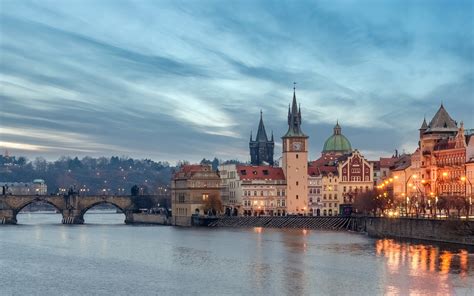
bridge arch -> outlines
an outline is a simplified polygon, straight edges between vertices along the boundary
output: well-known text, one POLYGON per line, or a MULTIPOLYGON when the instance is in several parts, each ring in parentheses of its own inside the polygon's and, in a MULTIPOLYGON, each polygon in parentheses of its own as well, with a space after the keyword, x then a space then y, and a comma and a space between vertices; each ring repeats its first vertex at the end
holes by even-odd
POLYGON ((62 207, 57 205, 53 202, 49 200, 40 198, 33 198, 23 203, 22 203, 18 206, 14 208, 13 209, 13 220, 14 220, 16 224, 18 221, 17 216, 23 209, 29 205, 36 203, 45 203, 51 205, 62 217, 63 220, 64 218, 63 209, 61 208, 62 207))
POLYGON ((90 204, 83 208, 80 212, 80 219, 84 224, 84 215, 91 209, 99 205, 105 204, 109 204, 114 206, 117 209, 121 211, 124 215, 124 216, 126 220, 126 209, 122 207, 122 206, 115 202, 107 200, 102 200, 90 204))

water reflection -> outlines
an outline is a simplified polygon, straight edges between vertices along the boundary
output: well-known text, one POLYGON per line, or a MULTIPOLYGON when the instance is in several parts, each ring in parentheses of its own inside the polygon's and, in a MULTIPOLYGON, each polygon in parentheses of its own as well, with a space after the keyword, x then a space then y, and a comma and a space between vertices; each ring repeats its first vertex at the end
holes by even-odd
POLYGON ((386 289, 386 294, 400 294, 398 293, 422 294, 434 290, 441 294, 445 293, 450 294, 452 290, 451 282, 449 278, 451 274, 459 274, 461 279, 466 278, 470 274, 474 273, 474 268, 469 265, 469 254, 467 250, 463 249, 453 250, 443 249, 438 246, 401 242, 391 239, 382 239, 375 242, 376 255, 386 258, 386 269, 389 274, 386 289), (400 278, 406 277, 405 286, 400 285, 400 278), (433 273, 438 273, 438 277, 433 277, 433 273), (403 272, 408 272, 409 277, 403 274, 403 272))
MULTIPOLYGON (((377 255, 387 257, 387 265, 390 270, 394 271, 398 270, 401 266, 410 265, 410 271, 418 272, 421 271, 437 271, 442 274, 453 273, 459 273, 462 275, 467 275, 469 271, 469 252, 465 249, 461 249, 456 251, 448 250, 440 250, 440 247, 431 245, 414 244, 414 245, 404 242, 400 242, 390 239, 382 239, 376 241, 376 251, 377 255)), ((471 272, 473 271, 471 267, 471 272)))
POLYGON ((58 295, 57 286, 48 284, 52 282, 61 282, 61 291, 67 291, 71 295, 202 295, 377 295, 473 295, 474 277, 474 255, 471 250, 455 249, 423 243, 404 242, 387 239, 377 240, 355 233, 310 230, 257 228, 249 229, 213 229, 137 226, 123 224, 123 214, 109 213, 96 213, 92 212, 86 214, 86 225, 61 225, 57 216, 40 214, 22 217, 26 224, 37 224, 0 227, 0 282, 9 283, 2 286, 2 295, 58 295), (88 284, 78 285, 78 279, 88 284))

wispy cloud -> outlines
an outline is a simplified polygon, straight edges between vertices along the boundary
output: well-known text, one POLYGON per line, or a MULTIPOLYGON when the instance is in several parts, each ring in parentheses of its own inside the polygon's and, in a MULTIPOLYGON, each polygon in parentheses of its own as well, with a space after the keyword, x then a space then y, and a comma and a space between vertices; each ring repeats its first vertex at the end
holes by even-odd
POLYGON ((273 130, 277 139, 285 132, 287 105, 291 99, 293 81, 297 81, 297 96, 303 111, 303 128, 310 136, 311 159, 316 157, 338 118, 353 146, 373 157, 399 148, 409 150, 416 146, 417 129, 424 116, 431 117, 442 100, 454 118, 470 127, 474 125, 474 4, 470 1, 447 2, 443 1, 416 2, 408 1, 295 1, 273 3, 266 1, 242 1, 229 3, 209 1, 87 1, 3 1, 0 16, 0 123, 0 146, 31 155, 41 154, 52 157, 64 154, 126 154, 138 157, 173 160, 188 159, 192 161, 212 157, 248 159, 248 139, 250 131, 257 129, 259 110, 263 109, 267 131, 273 130))

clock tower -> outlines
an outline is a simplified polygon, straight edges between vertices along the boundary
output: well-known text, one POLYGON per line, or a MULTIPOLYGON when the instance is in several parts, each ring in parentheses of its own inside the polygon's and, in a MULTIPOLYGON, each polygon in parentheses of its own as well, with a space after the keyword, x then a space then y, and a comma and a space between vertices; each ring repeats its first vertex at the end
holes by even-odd
POLYGON ((297 105, 295 91, 294 87, 293 99, 291 107, 288 111, 288 130, 282 138, 283 143, 282 162, 283 170, 286 178, 287 186, 286 194, 287 198, 287 214, 306 214, 308 210, 308 176, 307 172, 308 160, 308 136, 303 133, 301 129, 301 110, 297 105))

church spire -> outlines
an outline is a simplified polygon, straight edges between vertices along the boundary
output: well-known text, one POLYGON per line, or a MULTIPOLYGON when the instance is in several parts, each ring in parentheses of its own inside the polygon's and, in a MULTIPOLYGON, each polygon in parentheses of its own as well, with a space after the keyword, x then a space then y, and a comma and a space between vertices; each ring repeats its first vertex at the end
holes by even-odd
POLYGON ((341 127, 338 122, 338 121, 337 119, 336 125, 334 127, 334 135, 340 135, 341 133, 341 127))
POLYGON ((293 98, 291 106, 291 113, 289 108, 288 119, 288 126, 289 124, 288 130, 284 137, 307 137, 301 130, 301 105, 298 109, 298 106, 296 98, 296 83, 295 81, 294 86, 293 98))
POLYGON ((428 127, 426 120, 426 118, 425 116, 422 124, 420 130, 426 130, 428 127))
POLYGON ((260 112, 260 119, 257 133, 256 140, 257 141, 264 142, 268 142, 268 139, 263 121, 263 113, 261 109, 260 112))

